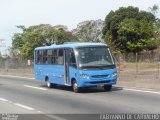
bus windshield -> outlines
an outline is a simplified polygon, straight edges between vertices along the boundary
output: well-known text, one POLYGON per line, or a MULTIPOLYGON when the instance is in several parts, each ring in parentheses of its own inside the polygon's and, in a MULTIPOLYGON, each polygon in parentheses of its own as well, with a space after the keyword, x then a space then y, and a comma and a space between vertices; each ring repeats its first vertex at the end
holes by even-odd
POLYGON ((78 60, 78 64, 79 68, 84 69, 92 69, 90 68, 94 69, 92 68, 101 69, 115 67, 115 63, 113 58, 108 47, 104 46, 97 46, 99 47, 95 46, 97 47, 83 47, 77 48, 78 56, 77 55, 78 60))

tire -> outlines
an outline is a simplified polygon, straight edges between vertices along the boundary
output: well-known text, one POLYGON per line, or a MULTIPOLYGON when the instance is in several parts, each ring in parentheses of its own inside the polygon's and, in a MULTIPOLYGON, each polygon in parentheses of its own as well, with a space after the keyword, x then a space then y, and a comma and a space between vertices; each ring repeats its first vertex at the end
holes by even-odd
POLYGON ((56 86, 56 84, 51 83, 47 77, 46 82, 46 84, 48 88, 55 88, 56 86))
POLYGON ((112 87, 112 85, 105 85, 104 88, 105 91, 111 91, 112 87))
POLYGON ((48 81, 47 79, 46 84, 48 88, 52 88, 52 83, 50 83, 49 79, 48 81))
POLYGON ((73 89, 73 90, 75 93, 79 93, 80 92, 80 88, 79 88, 77 83, 76 80, 74 80, 72 85, 73 89))

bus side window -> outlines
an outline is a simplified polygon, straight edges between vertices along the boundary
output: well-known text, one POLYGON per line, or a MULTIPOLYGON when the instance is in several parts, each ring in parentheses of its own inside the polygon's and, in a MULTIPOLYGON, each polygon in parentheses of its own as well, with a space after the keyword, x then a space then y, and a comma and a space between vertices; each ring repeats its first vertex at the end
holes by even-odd
POLYGON ((63 57, 63 49, 59 49, 58 60, 58 64, 60 64, 60 65, 64 64, 63 57))
POLYGON ((48 54, 47 59, 48 64, 52 64, 52 57, 53 53, 52 55, 52 50, 47 50, 47 56, 48 54))
POLYGON ((58 64, 58 51, 59 50, 55 49, 53 51, 52 64, 58 64))
POLYGON ((43 50, 40 50, 39 53, 39 57, 40 61, 39 64, 43 64, 43 50))
POLYGON ((43 53, 43 63, 41 64, 47 64, 47 50, 44 50, 43 53))
POLYGON ((36 64, 40 64, 40 59, 39 50, 37 50, 36 53, 36 64))

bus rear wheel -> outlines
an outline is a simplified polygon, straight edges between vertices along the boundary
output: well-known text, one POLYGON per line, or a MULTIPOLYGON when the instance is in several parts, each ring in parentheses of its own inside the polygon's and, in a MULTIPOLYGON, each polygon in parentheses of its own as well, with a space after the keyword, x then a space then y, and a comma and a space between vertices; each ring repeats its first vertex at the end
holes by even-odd
POLYGON ((104 88, 105 91, 111 91, 112 87, 112 85, 105 85, 104 88))
POLYGON ((56 86, 56 84, 51 83, 47 77, 46 79, 46 84, 48 88, 55 88, 56 86))
POLYGON ((75 93, 79 93, 80 92, 80 88, 79 88, 77 83, 76 80, 74 80, 72 85, 73 89, 73 90, 75 93))
POLYGON ((48 88, 52 88, 52 83, 50 83, 49 79, 48 81, 47 79, 46 84, 48 88))

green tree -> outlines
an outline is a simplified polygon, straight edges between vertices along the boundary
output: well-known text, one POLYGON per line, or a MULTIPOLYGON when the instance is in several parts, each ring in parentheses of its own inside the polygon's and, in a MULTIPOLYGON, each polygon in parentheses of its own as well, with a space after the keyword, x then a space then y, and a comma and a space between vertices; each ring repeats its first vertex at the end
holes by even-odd
POLYGON ((155 17, 152 13, 144 11, 140 11, 137 7, 128 6, 130 7, 122 7, 115 11, 111 11, 106 17, 105 22, 105 26, 103 29, 103 36, 107 44, 111 45, 113 48, 117 49, 117 48, 122 51, 139 51, 145 47, 146 48, 148 44, 146 44, 153 36, 153 24, 155 21, 155 17))
POLYGON ((140 21, 135 19, 125 19, 124 21, 120 23, 118 31, 118 39, 121 40, 121 45, 120 43, 119 47, 126 51, 130 51, 135 52, 141 51, 143 49, 149 49, 153 48, 156 44, 156 41, 154 39, 150 39, 153 37, 153 26, 149 23, 144 21, 140 21))
POLYGON ((104 25, 104 21, 103 21, 99 19, 100 20, 92 20, 81 22, 77 25, 77 28, 73 30, 73 34, 81 41, 86 42, 104 42, 104 40, 102 38, 102 29, 104 25))
POLYGON ((14 49, 18 49, 22 48, 24 43, 22 35, 23 37, 23 34, 21 33, 15 33, 13 37, 12 38, 12 46, 14 49))
POLYGON ((149 12, 150 10, 156 17, 156 21, 154 25, 154 39, 155 39, 158 46, 160 46, 160 19, 158 17, 159 12, 160 14, 159 10, 159 6, 157 5, 153 5, 153 6, 149 8, 149 12))
POLYGON ((34 48, 38 47, 39 46, 44 46, 54 44, 61 44, 67 41, 73 41, 75 37, 70 33, 62 29, 57 29, 52 26, 48 24, 39 24, 41 25, 36 25, 26 28, 23 26, 16 26, 22 30, 22 33, 15 33, 13 37, 12 38, 12 46, 14 49, 18 49, 20 52, 21 56, 25 59, 33 58, 33 54, 34 48))
POLYGON ((155 15, 156 17, 156 15, 159 11, 159 6, 155 4, 156 5, 154 5, 151 7, 149 7, 149 11, 155 15))

